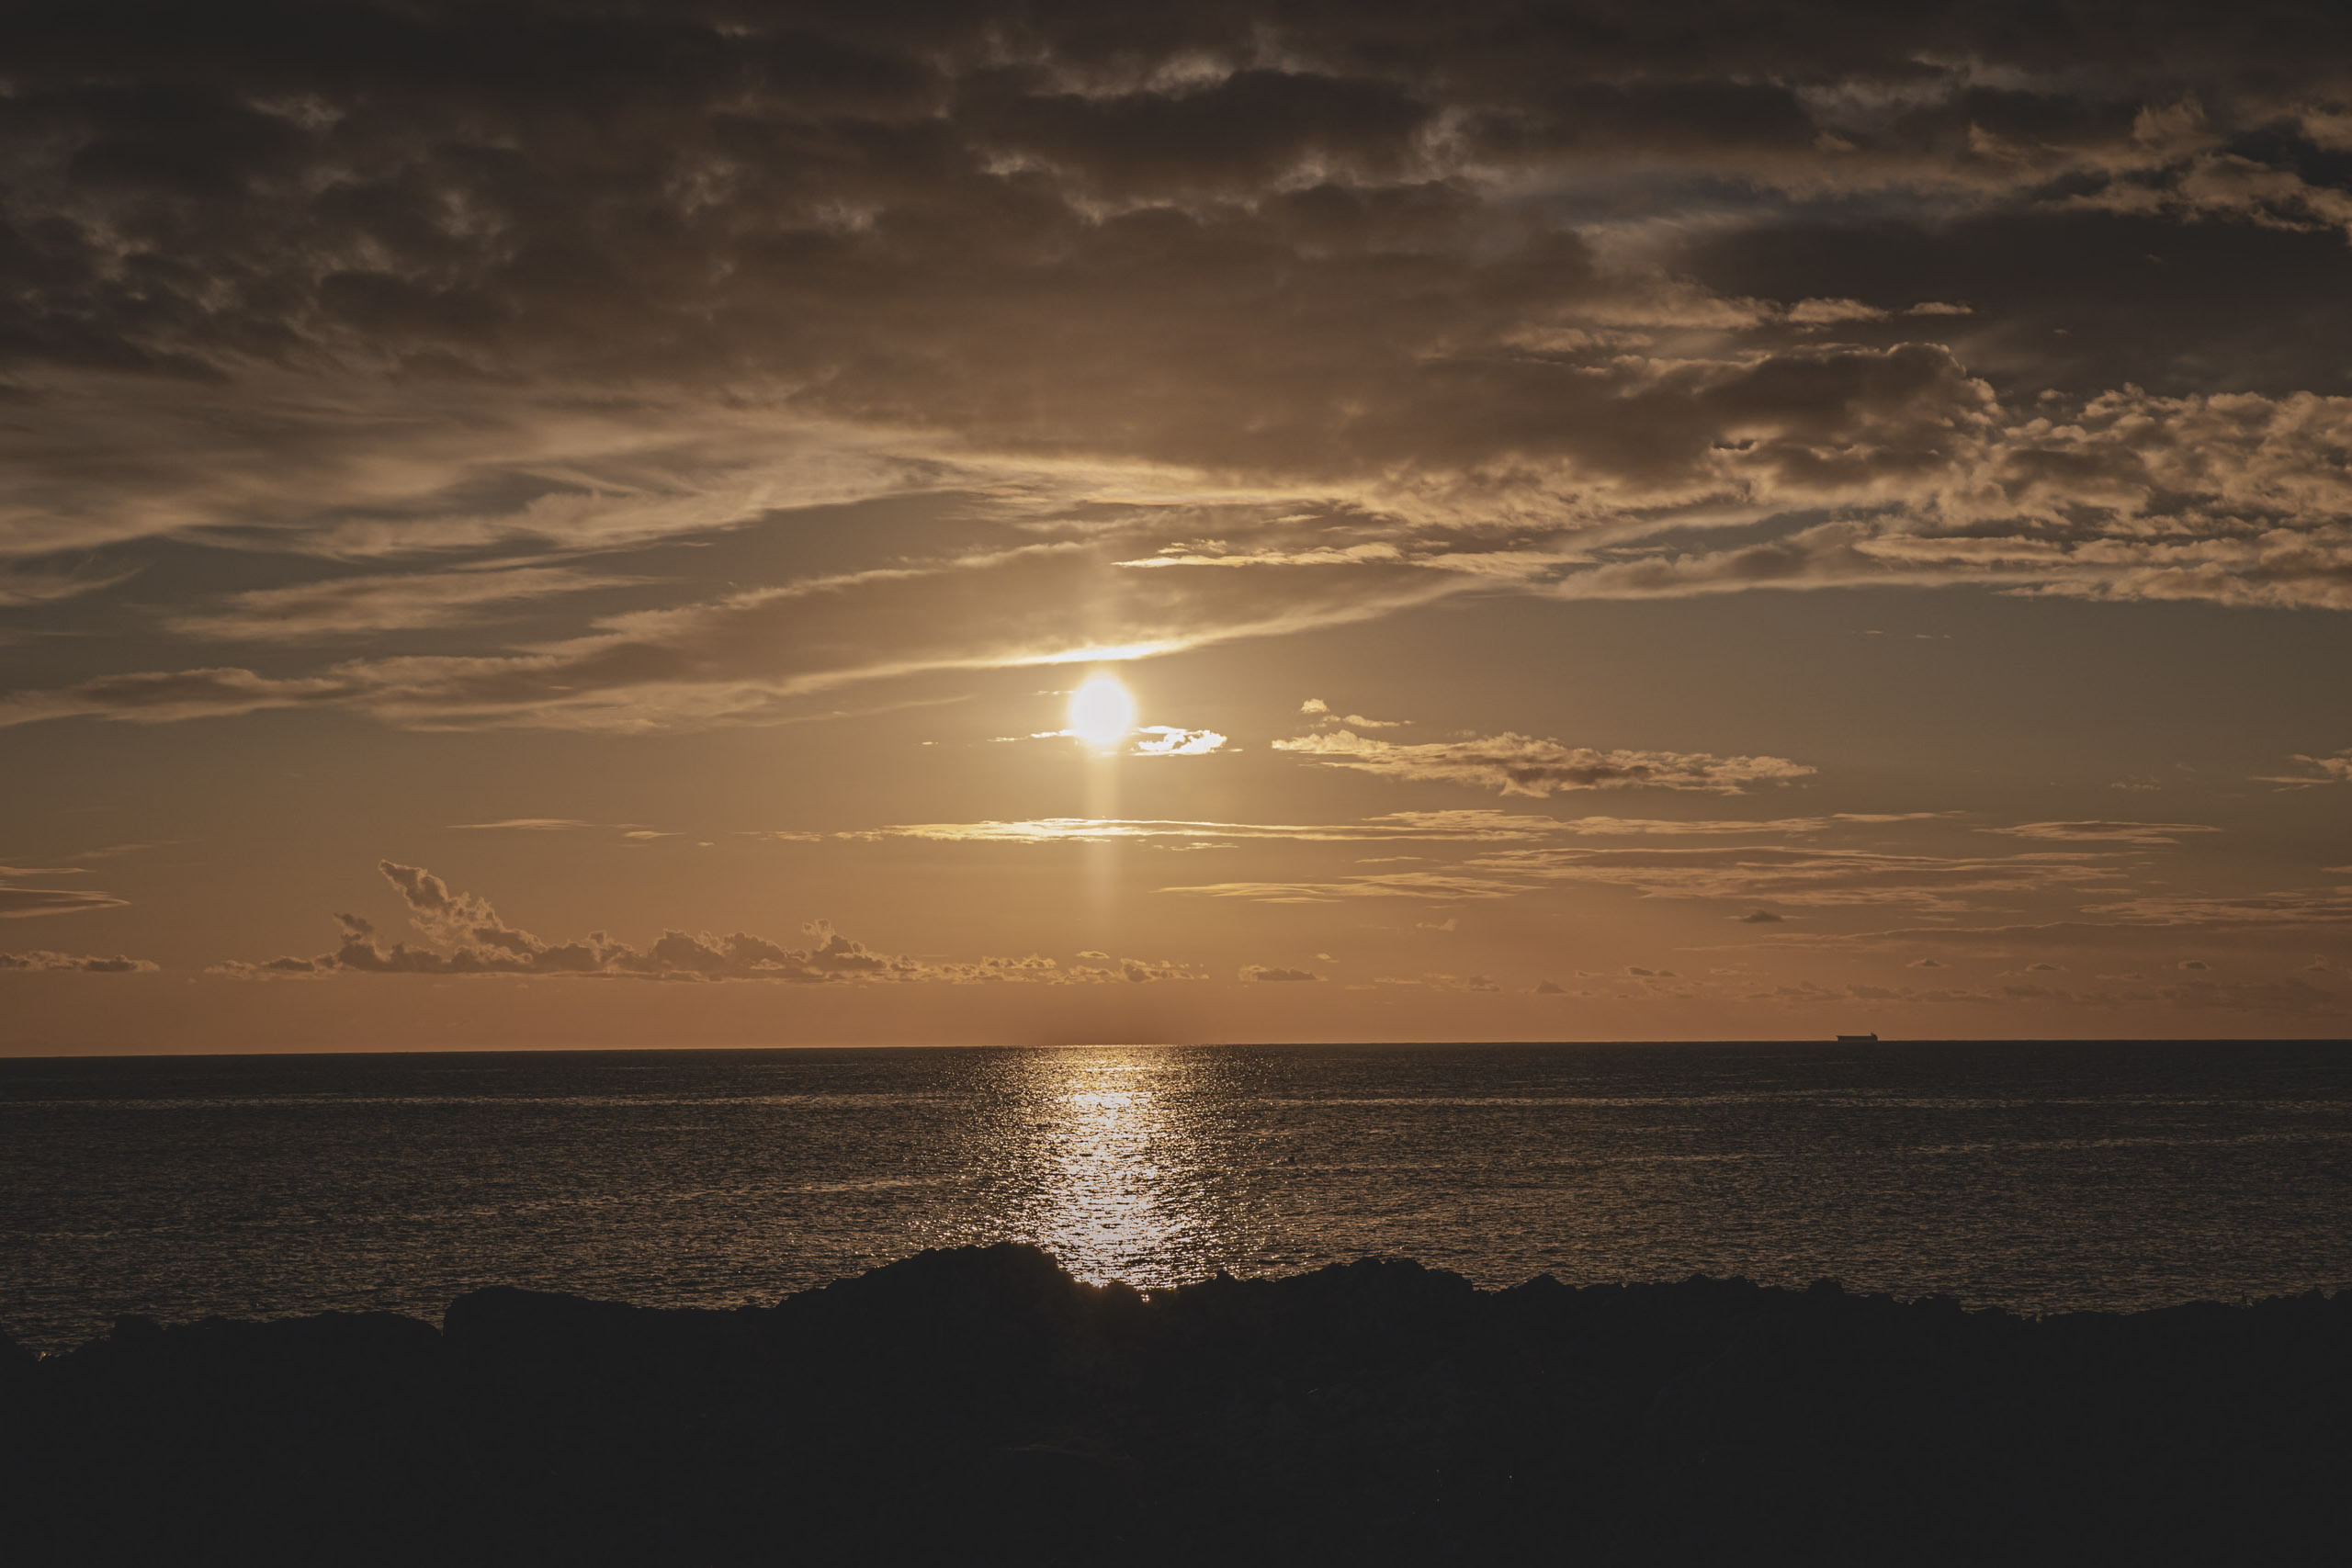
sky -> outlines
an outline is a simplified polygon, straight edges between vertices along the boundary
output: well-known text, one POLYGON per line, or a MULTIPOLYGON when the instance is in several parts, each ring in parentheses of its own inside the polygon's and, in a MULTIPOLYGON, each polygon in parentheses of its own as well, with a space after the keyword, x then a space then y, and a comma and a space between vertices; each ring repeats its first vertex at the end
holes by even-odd
POLYGON ((2346 1035, 2352 1014, 2352 13, 2319 5, 1377 4, 73 3, 0 13, 0 1053, 1202 1041, 2346 1035))

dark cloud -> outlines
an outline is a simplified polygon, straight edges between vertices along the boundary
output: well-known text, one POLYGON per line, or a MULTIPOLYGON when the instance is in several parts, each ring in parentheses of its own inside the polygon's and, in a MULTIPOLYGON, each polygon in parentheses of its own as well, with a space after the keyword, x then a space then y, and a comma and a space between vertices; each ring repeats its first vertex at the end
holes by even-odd
POLYGON ((1321 980, 1322 976, 1312 972, 1302 969, 1254 964, 1241 966, 1238 977, 1244 982, 1313 982, 1321 980))
POLYGON ((91 644, 71 674, 0 704, 8 722, 83 715, 159 721, 277 708, 349 707, 399 725, 657 728, 779 720, 814 692, 912 672, 1157 652, 1355 621, 1473 591, 1621 599, 1857 586, 1962 586, 2089 599, 2352 608, 2352 409, 2333 349, 2348 321, 2338 262, 2352 217, 2347 23, 2331 7, 1784 6, 1582 5, 853 7, 835 4, 209 6, 95 0, 0 16, 0 611, 21 617, 114 604, 162 548, 224 550, 217 584, 155 587, 143 645, 91 644), (888 496, 956 494, 961 538, 684 590, 583 553, 769 529, 796 509, 888 496), (152 646, 157 634, 269 651, 382 637, 382 657, 260 658, 152 646), (289 581, 253 559, 289 552, 356 567, 289 581), (566 628, 511 643, 494 626, 528 612, 566 628))
POLYGON ((45 950, 37 950, 20 953, 0 953, 0 974, 34 972, 53 973, 126 974, 156 972, 160 965, 149 960, 126 956, 80 955, 45 950))

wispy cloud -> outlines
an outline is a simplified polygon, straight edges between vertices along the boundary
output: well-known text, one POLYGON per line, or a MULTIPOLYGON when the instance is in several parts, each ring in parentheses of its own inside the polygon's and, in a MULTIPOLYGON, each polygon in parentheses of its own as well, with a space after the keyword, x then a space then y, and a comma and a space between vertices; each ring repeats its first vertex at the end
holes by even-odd
POLYGON ((604 591, 637 585, 643 579, 586 572, 572 567, 497 564, 423 573, 352 576, 230 594, 215 606, 171 615, 164 625, 182 637, 220 641, 302 642, 465 625, 490 618, 501 608, 562 594, 604 591))
POLYGON ((2336 926, 2352 923, 2352 886, 2329 889, 2273 892, 2240 897, 2151 895, 2086 907, 2084 913, 2120 922, 2172 927, 2239 926, 2336 926))
POLYGON ((1487 900, 1510 897, 1527 891, 1524 884, 1490 876, 1432 871, 1368 874, 1319 882, 1243 881, 1165 887, 1162 892, 1217 898, 1233 898, 1269 904, 1333 904, 1367 899, 1400 899, 1435 901, 1487 900))
POLYGON ((1981 828, 1977 831, 2038 840, 2059 841, 2108 842, 2143 846, 2177 845, 2182 835, 2214 833, 2221 830, 2209 825, 2107 820, 2079 820, 2023 823, 2012 826, 1981 828))
POLYGON ((1624 750, 1599 750, 1508 732, 1482 739, 1423 744, 1402 744, 1364 738, 1345 729, 1273 741, 1273 749, 1307 755, 1318 763, 1403 780, 1445 782, 1538 797, 1559 792, 1643 787, 1736 794, 1756 784, 1783 784, 1815 773, 1813 767, 1779 758, 1624 750))
POLYGON ((18 953, 0 953, 0 973, 77 973, 114 975, 156 972, 160 966, 153 961, 122 955, 110 956, 74 954, 45 950, 38 950, 18 953))
POLYGON ((595 822, 582 819, 549 818, 517 818, 487 822, 450 824, 448 831, 545 833, 557 832, 609 832, 629 841, 645 842, 681 836, 677 831, 654 829, 640 824, 595 822))
POLYGON ((60 603, 112 587, 136 575, 138 568, 58 570, 0 567, 0 609, 24 608, 60 603))
MULTIPOLYGON (((972 842, 1037 843, 1166 839, 1273 840, 1315 842, 1410 841, 1516 842, 1559 837, 1701 837, 1809 835, 1849 825, 1871 825, 1926 819, 1940 814, 1832 814, 1816 817, 1749 819, 1666 819, 1589 816, 1564 818, 1471 808, 1388 813, 1351 822, 1296 824, 1069 818, 964 823, 900 824, 834 834, 847 840, 899 837, 972 842)), ((773 836, 797 839, 824 836, 796 832, 773 836)))
POLYGON ((89 912, 127 906, 129 900, 108 892, 75 888, 64 889, 25 886, 22 879, 29 877, 44 878, 84 874, 85 867, 0 867, 0 919, 26 919, 51 915, 89 912))
MULTIPOLYGON (((1999 857, 1949 857, 1826 848, 1756 847, 1604 849, 1532 847, 1487 852, 1444 871, 1366 874, 1323 881, 1236 882, 1170 887, 1166 892, 1274 903, 1333 903, 1362 899, 1485 900, 1518 897, 1560 884, 1593 884, 1630 888, 1647 897, 1761 901, 1808 908, 1899 906, 1939 913, 1962 913, 1989 897, 2094 889, 2123 880, 2123 872, 2099 854, 2047 852, 1999 857)), ((1769 911, 1754 911, 1743 919, 1760 925, 1781 919, 1769 911)))

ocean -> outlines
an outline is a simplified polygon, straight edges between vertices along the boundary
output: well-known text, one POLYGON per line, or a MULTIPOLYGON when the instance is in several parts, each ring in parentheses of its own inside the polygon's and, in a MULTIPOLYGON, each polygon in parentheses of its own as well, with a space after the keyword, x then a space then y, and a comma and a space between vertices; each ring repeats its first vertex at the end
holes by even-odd
POLYGON ((1409 1257, 1494 1287, 1548 1272, 1569 1283, 1737 1275, 1781 1285, 1836 1276, 1850 1288, 2039 1312, 2115 1310, 2352 1287, 2352 1047, 2322 1042, 980 1048, 147 1057, 0 1060, 0 1327, 43 1349, 70 1347, 132 1312, 168 1321, 385 1309, 432 1318, 462 1292, 498 1282, 663 1306, 760 1303, 927 1248, 1013 1238, 1043 1245, 1080 1278, 1162 1286, 1215 1273, 1287 1273, 1368 1255, 1409 1257))

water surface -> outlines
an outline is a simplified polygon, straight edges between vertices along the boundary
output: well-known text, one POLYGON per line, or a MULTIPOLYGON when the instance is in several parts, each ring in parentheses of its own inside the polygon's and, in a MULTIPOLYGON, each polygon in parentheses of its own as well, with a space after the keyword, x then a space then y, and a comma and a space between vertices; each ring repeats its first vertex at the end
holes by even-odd
POLYGON ((1165 1285, 1215 1272, 1280 1273, 1369 1254, 1408 1255, 1496 1286, 1547 1271, 1571 1282, 1736 1274, 1788 1284, 1832 1274, 1856 1287, 2041 1311, 2138 1306, 2352 1286, 2352 1049, 2321 1043, 1094 1048, 480 1054, 0 1061, 0 1325, 44 1347, 74 1343, 125 1311, 174 1320, 378 1307, 434 1317, 454 1294, 495 1282, 680 1306, 763 1302, 927 1247, 1011 1238, 1043 1244, 1082 1277, 1165 1285))

